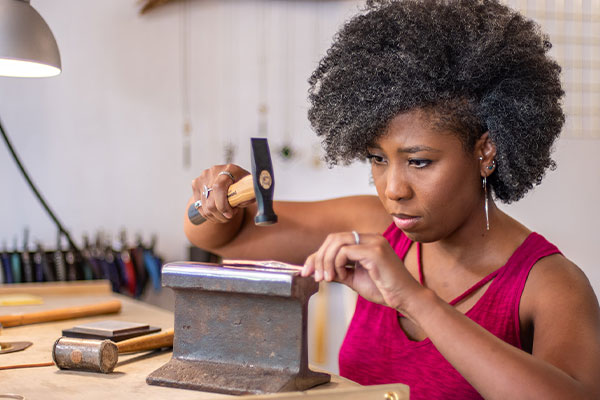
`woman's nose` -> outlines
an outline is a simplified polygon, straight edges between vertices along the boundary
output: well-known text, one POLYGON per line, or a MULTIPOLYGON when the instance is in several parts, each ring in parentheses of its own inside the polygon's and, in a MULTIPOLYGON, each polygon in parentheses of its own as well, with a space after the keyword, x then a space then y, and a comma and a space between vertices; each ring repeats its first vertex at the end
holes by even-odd
POLYGON ((390 168, 387 172, 386 181, 385 194, 388 199, 395 201, 409 199, 412 195, 412 190, 410 185, 403 173, 397 168, 390 168))

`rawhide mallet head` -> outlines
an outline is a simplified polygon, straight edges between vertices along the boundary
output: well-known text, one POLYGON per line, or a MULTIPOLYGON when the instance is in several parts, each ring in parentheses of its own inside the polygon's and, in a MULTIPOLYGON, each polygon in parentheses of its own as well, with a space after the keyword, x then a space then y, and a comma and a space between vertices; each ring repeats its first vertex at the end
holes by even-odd
POLYGON ((119 354, 159 349, 173 346, 174 330, 169 329, 160 333, 151 335, 144 335, 132 338, 115 343, 110 340, 85 339, 79 338, 61 337, 54 343, 52 355, 55 363, 60 369, 70 369, 74 370, 107 373, 111 373, 117 363, 119 354))
MULTIPOLYGON (((257 202, 258 208, 257 214, 255 220, 256 225, 270 225, 277 222, 277 216, 273 210, 273 199, 274 183, 272 163, 268 143, 266 138, 251 138, 252 175, 249 175, 232 184, 228 189, 227 197, 229 204, 233 207, 255 198, 257 202)), ((196 225, 203 223, 206 219, 199 213, 194 204, 191 204, 188 209, 188 217, 191 222, 196 225)))
POLYGON ((69 369, 81 371, 108 373, 112 372, 118 360, 118 356, 119 352, 116 344, 109 340, 84 339, 65 337, 61 337, 54 343, 52 354, 53 360, 59 369, 69 369))

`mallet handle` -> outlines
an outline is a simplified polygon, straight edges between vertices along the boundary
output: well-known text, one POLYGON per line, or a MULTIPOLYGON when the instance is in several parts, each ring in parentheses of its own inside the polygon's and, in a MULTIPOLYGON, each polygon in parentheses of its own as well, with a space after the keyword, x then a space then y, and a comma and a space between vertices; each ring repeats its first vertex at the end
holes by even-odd
POLYGON ((9 315, 0 315, 0 324, 4 327, 10 327, 44 322, 64 320, 89 316, 113 313, 118 313, 121 308, 121 302, 118 300, 110 300, 112 301, 88 305, 63 308, 42 311, 30 313, 9 315))
MULTIPOLYGON (((244 202, 251 200, 255 198, 253 176, 251 175, 247 175, 229 187, 227 196, 229 204, 233 207, 235 207, 244 202)), ((205 219, 195 208, 193 204, 191 204, 188 209, 188 216, 191 222, 197 225, 204 223, 205 219)))
POLYGON ((173 343, 174 331, 175 330, 171 329, 160 333, 128 339, 121 342, 116 343, 119 354, 126 353, 150 350, 166 347, 172 347, 173 343))

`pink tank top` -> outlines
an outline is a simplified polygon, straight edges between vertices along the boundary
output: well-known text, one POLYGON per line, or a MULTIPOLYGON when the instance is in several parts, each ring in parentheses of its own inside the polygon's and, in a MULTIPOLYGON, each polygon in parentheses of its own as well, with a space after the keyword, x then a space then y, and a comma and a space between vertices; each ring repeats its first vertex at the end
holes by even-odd
MULTIPOLYGON (((421 341, 411 341, 398 324, 398 312, 394 309, 370 302, 359 296, 354 315, 341 348, 339 356, 340 375, 364 385, 403 383, 410 386, 410 400, 427 399, 478 399, 482 398, 470 384, 442 356, 428 338, 421 341)), ((531 233, 512 255, 505 265, 493 272, 449 304, 455 304, 479 287, 493 279, 484 294, 465 315, 504 341, 521 349, 520 333, 519 304, 524 286, 532 266, 541 258, 560 251, 539 234, 531 233)), ((404 258, 412 242, 393 224, 383 233, 400 258, 404 258)))

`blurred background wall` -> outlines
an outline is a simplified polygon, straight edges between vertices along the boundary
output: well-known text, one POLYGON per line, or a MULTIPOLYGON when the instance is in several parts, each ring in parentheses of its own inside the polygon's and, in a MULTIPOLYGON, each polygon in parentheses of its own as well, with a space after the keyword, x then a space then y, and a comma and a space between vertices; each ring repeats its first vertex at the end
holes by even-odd
MULTIPOLYGON (((376 192, 369 182, 369 168, 365 163, 331 170, 320 160, 322 150, 306 119, 308 78, 327 48, 337 28, 364 3, 356 0, 179 0, 140 16, 141 3, 131 0, 31 0, 53 30, 61 52, 63 71, 59 77, 42 79, 0 78, 0 117, 24 163, 46 199, 76 240, 87 234, 93 237, 99 229, 114 237, 125 227, 131 239, 138 233, 147 242, 154 233, 158 236, 157 251, 167 261, 187 259, 188 242, 181 231, 191 180, 209 165, 231 161, 250 169, 249 136, 268 136, 275 164, 276 198, 284 200, 310 200, 376 192)), ((567 125, 554 153, 559 169, 549 172, 543 184, 517 204, 502 207, 530 228, 543 234, 586 272, 596 292, 600 294, 600 271, 597 261, 600 191, 600 169, 597 160, 600 149, 600 0, 519 1, 509 2, 540 22, 554 44, 552 53, 564 67, 567 125)), ((29 228, 31 238, 53 248, 56 244, 56 229, 34 198, 4 146, 0 144, 0 244, 9 249, 22 242, 24 228, 29 228)), ((335 285, 329 285, 329 301, 319 308, 329 310, 324 353, 319 364, 337 372, 337 351, 353 308, 353 296, 335 285)), ((169 307, 173 306, 169 292, 147 293, 147 300, 169 307)), ((311 304, 312 316, 319 307, 311 304)))

